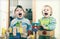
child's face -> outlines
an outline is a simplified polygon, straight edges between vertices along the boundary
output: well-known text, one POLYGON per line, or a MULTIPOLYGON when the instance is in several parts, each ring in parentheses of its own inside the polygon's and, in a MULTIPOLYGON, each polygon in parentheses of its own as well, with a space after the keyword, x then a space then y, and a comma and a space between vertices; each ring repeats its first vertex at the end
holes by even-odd
POLYGON ((46 17, 50 17, 51 13, 51 8, 49 7, 44 7, 43 12, 43 16, 46 17))
POLYGON ((22 18, 24 16, 24 12, 22 8, 17 8, 15 12, 15 14, 18 18, 22 18))

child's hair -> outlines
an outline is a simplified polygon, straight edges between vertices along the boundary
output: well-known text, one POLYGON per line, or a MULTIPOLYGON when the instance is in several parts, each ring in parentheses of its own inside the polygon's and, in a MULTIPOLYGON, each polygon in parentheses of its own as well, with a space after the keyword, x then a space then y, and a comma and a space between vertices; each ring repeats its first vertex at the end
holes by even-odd
POLYGON ((22 6, 21 5, 17 5, 17 6, 14 11, 15 12, 17 8, 20 8, 25 12, 22 6))
MULTIPOLYGON (((17 8, 21 8, 22 9, 24 13, 24 18, 26 14, 26 13, 21 5, 17 5, 14 11, 14 14, 17 8)), ((14 15, 14 19, 16 16, 17 15, 14 15)))
POLYGON ((46 5, 43 7, 49 7, 51 10, 51 12, 50 17, 52 14, 52 7, 50 5, 46 5))

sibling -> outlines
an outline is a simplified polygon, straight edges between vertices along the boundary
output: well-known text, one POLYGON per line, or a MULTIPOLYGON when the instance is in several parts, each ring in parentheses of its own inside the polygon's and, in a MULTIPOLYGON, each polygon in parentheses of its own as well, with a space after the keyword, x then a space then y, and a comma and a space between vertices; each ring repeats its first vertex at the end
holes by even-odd
MULTIPOLYGON (((29 30, 31 30, 31 24, 30 24, 30 21, 28 19, 24 18, 25 12, 24 9, 22 8, 22 6, 18 5, 17 6, 14 12, 16 18, 12 20, 10 27, 14 28, 15 27, 17 22, 20 22, 21 21, 22 22, 23 34, 25 34, 22 36, 23 38, 20 39, 27 39, 27 34, 29 30), (24 35, 26 35, 24 36, 24 35)), ((16 31, 16 33, 20 33, 16 31)), ((14 30, 14 29, 13 29, 14 30)))
POLYGON ((52 12, 52 7, 48 5, 45 5, 42 11, 42 15, 45 17, 43 17, 39 20, 40 26, 42 26, 41 30, 45 30, 43 29, 50 30, 54 30, 56 25, 56 21, 52 16, 51 18, 52 12))

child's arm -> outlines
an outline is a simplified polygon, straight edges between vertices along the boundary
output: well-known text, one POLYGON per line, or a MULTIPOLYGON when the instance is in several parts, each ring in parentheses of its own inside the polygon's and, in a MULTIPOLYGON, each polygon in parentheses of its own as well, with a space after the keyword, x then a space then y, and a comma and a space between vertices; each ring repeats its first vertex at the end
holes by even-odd
POLYGON ((32 30, 32 26, 29 20, 28 21, 27 26, 28 30, 32 30))
POLYGON ((11 21, 10 26, 11 27, 15 26, 17 22, 17 20, 15 19, 11 21))
POLYGON ((32 31, 32 25, 31 25, 29 20, 27 20, 27 32, 29 36, 30 33, 28 32, 32 31))
POLYGON ((49 30, 54 30, 56 25, 56 21, 53 17, 48 25, 47 25, 49 30))
POLYGON ((16 27, 13 27, 13 35, 16 36, 16 27))
POLYGON ((56 25, 56 20, 53 18, 51 18, 50 21, 51 22, 47 25, 46 26, 40 23, 40 19, 39 21, 40 25, 41 26, 45 29, 50 30, 54 30, 56 25))
POLYGON ((51 20, 50 18, 50 23, 49 24, 45 26, 44 24, 43 27, 43 28, 49 30, 54 30, 56 25, 56 21, 53 17, 51 20))

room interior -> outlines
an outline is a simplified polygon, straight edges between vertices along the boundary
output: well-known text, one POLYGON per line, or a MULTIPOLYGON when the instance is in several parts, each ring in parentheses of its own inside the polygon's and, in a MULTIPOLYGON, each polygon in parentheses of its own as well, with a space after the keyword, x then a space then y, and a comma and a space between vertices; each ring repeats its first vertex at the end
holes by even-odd
POLYGON ((0 0, 0 6, 1 4, 0 11, 0 15, 1 13, 0 18, 1 16, 0 23, 0 27, 1 25, 0 29, 1 33, 0 31, 0 37, 2 34, 1 35, 2 31, 2 28, 8 29, 10 22, 12 19, 10 19, 10 16, 15 17, 13 16, 14 14, 14 10, 17 5, 22 5, 23 6, 25 11, 29 13, 29 14, 31 17, 31 19, 30 19, 29 18, 29 16, 27 16, 25 17, 29 19, 30 20, 31 20, 31 22, 38 22, 38 18, 39 19, 43 16, 38 14, 41 14, 41 10, 44 4, 48 4, 52 6, 53 8, 53 15, 56 19, 57 22, 55 31, 55 35, 56 39, 60 39, 60 35, 59 30, 60 32, 59 27, 60 27, 59 24, 60 26, 59 21, 60 21, 59 18, 60 20, 59 16, 60 10, 59 12, 60 8, 58 7, 60 7, 59 3, 60 5, 60 1, 58 0, 45 0, 47 1, 41 0, 0 0), (30 13, 29 11, 30 9, 30 13), (27 11, 26 10, 27 8, 27 11), (55 14, 54 15, 54 13, 55 13, 55 14), (31 15, 30 15, 30 14, 31 14, 31 15))

